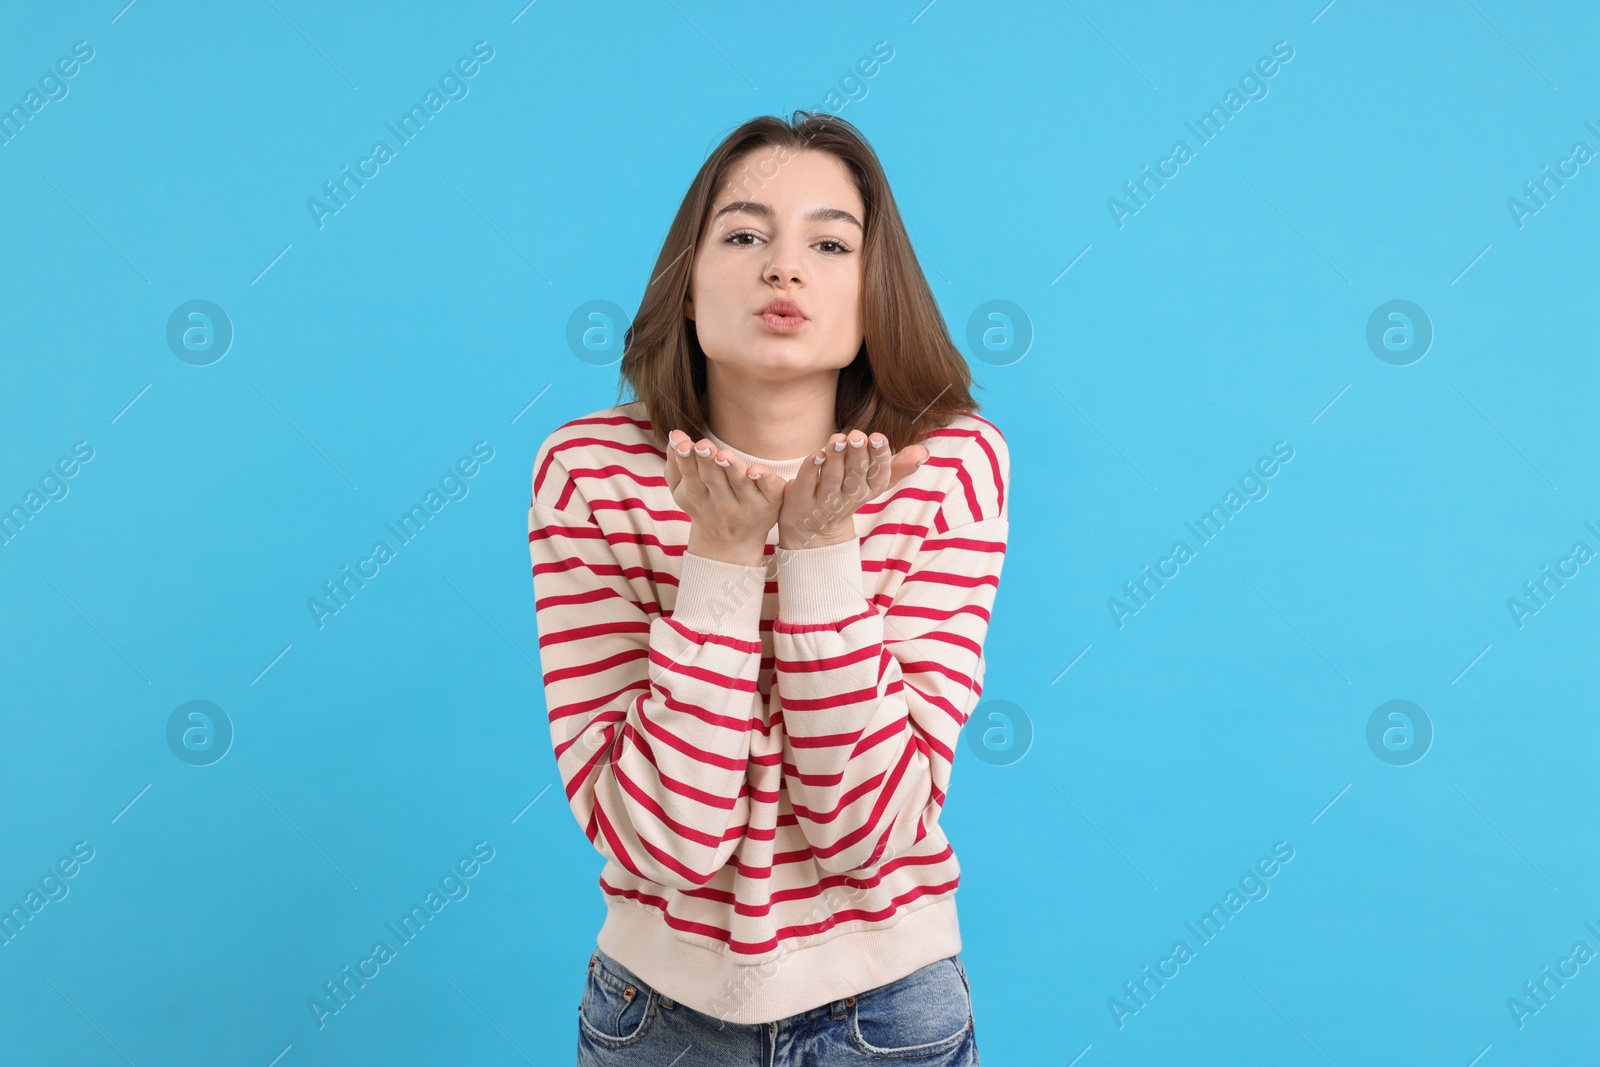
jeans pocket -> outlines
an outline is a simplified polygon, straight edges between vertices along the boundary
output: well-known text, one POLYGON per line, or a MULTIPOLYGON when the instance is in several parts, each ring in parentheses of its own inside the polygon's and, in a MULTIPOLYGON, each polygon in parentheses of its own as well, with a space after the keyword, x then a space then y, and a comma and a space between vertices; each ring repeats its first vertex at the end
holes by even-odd
POLYGON ((972 1031, 972 1008, 967 980, 955 956, 931 963, 896 981, 855 996, 848 1018, 848 1038, 858 1051, 873 1057, 908 1059, 943 1054, 960 1045, 972 1031))
POLYGON ((656 991, 635 977, 618 974, 608 966, 606 958, 597 951, 590 957, 579 1015, 580 1029, 588 1039, 606 1048, 626 1048, 641 1040, 655 1019, 658 1011, 656 991))

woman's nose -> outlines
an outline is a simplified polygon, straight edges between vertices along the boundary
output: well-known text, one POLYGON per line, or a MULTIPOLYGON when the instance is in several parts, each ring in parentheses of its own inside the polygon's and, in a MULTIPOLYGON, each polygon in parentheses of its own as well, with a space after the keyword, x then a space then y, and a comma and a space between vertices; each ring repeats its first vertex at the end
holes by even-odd
POLYGON ((765 267, 764 278, 770 282, 796 282, 803 281, 803 273, 798 252, 790 249, 787 245, 773 244, 772 254, 765 267))

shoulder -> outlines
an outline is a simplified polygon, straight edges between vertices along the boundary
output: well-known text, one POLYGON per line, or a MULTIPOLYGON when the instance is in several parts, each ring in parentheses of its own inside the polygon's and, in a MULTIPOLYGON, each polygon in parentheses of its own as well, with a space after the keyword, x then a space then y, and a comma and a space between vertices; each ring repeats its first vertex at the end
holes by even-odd
POLYGON ((635 401, 622 405, 600 409, 568 421, 555 428, 541 443, 533 466, 531 500, 558 510, 586 511, 583 481, 615 472, 643 472, 664 462, 664 455, 654 442, 651 424, 643 402, 635 401))
POLYGON ((1008 518, 1009 476, 1009 449, 1000 429, 992 422, 978 414, 962 413, 939 428, 926 433, 919 442, 931 452, 923 470, 931 469, 945 491, 941 509, 946 529, 982 519, 1008 518))

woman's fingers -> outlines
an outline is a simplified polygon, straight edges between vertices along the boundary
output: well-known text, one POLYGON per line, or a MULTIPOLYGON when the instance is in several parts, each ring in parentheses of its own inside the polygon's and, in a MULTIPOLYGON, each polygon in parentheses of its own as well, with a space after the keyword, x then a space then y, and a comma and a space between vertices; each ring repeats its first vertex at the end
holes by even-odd
POLYGON ((682 469, 678 461, 679 457, 678 452, 680 431, 674 430, 669 433, 665 459, 665 473, 669 491, 675 494, 677 488, 683 477, 682 469))
POLYGON ((694 444, 690 461, 695 465, 698 477, 719 509, 732 510, 738 500, 729 484, 724 468, 719 464, 717 448, 709 439, 703 438, 694 444))
POLYGON ((892 455, 887 437, 879 433, 873 433, 869 438, 867 449, 871 457, 873 497, 884 492, 898 480, 893 471, 892 464, 892 455))
POLYGON ((932 455, 925 446, 911 445, 895 454, 889 467, 889 486, 894 485, 921 466, 932 455))
POLYGON ((693 452, 689 438, 680 431, 674 431, 674 435, 677 439, 673 451, 672 461, 678 472, 680 482, 687 483, 690 492, 701 492, 704 488, 697 465, 693 460, 693 452))
POLYGON ((822 451, 825 462, 819 467, 819 478, 817 488, 818 497, 826 507, 831 502, 837 504, 842 494, 842 478, 843 472, 849 461, 847 457, 848 443, 846 435, 841 432, 831 435, 822 451))
POLYGON ((767 504, 781 503, 784 497, 787 481, 763 465, 758 464, 747 468, 747 479, 767 504))
POLYGON ((882 483, 887 472, 878 470, 866 434, 859 430, 852 430, 846 436, 846 447, 842 454, 841 490, 846 500, 856 508, 876 496, 880 490, 876 487, 882 483))
POLYGON ((875 464, 864 433, 857 429, 846 433, 834 434, 822 451, 824 462, 820 467, 816 490, 817 499, 829 513, 826 517, 829 522, 838 521, 841 516, 850 514, 878 493, 874 483, 883 482, 888 469, 878 472, 874 470, 875 464))
POLYGON ((782 500, 784 480, 761 464, 747 465, 736 455, 726 451, 722 456, 730 460, 729 466, 722 467, 735 497, 746 507, 759 510, 769 510, 771 503, 782 500))
POLYGON ((813 506, 824 504, 830 499, 830 493, 836 498, 838 493, 840 464, 836 443, 844 441, 844 435, 836 434, 831 436, 828 443, 811 456, 810 462, 802 463, 797 480, 800 484, 803 495, 809 498, 808 502, 813 506))
POLYGON ((763 506, 782 499, 785 481, 762 465, 747 466, 733 451, 718 450, 708 438, 696 442, 679 429, 668 434, 667 473, 669 488, 675 488, 678 481, 689 478, 709 496, 724 502, 731 500, 746 506, 763 506))
POLYGON ((802 468, 796 487, 801 505, 816 514, 821 522, 837 523, 867 502, 880 496, 920 466, 930 454, 924 445, 910 445, 896 453, 891 453, 887 438, 881 434, 866 435, 861 430, 852 430, 847 434, 836 434, 802 468))
POLYGON ((746 508, 764 506, 766 498, 753 479, 749 477, 747 465, 733 452, 727 450, 713 451, 710 459, 716 466, 716 472, 707 475, 712 479, 720 479, 720 484, 725 486, 730 497, 740 506, 746 508))
POLYGON ((785 480, 761 464, 747 465, 731 450, 715 454, 712 458, 719 461, 719 467, 724 472, 730 492, 742 507, 755 511, 773 513, 773 519, 768 521, 768 530, 775 516, 771 505, 781 504, 784 492, 785 480), (724 458, 728 461, 725 466, 720 463, 724 458))

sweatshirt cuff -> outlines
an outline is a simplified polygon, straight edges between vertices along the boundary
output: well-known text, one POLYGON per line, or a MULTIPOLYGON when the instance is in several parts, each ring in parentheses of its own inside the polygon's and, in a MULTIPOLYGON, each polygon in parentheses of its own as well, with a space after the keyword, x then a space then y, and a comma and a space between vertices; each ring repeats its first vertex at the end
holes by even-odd
POLYGON ((676 600, 671 616, 679 624, 701 633, 716 634, 747 640, 759 640, 759 625, 763 604, 767 571, 766 566, 745 566, 708 558, 684 551, 676 600))
POLYGON ((861 614, 868 607, 864 591, 859 539, 853 538, 839 544, 805 549, 776 549, 778 577, 778 617, 789 623, 810 625, 832 623, 861 614))

